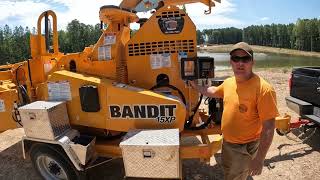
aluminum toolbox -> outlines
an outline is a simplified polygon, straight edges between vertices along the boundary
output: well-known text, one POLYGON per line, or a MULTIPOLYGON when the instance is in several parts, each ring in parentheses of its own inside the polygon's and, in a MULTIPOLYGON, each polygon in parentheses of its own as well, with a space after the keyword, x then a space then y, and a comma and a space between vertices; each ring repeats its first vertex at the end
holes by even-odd
POLYGON ((28 137, 47 140, 54 140, 61 135, 71 128, 69 122, 66 105, 65 102, 57 102, 37 101, 19 108, 19 111, 23 125, 26 136, 28 137))
POLYGON ((122 151, 123 158, 126 176, 129 177, 154 178, 176 178, 174 179, 181 178, 181 164, 179 154, 179 129, 165 129, 163 130, 136 130, 128 132, 120 144, 122 151))

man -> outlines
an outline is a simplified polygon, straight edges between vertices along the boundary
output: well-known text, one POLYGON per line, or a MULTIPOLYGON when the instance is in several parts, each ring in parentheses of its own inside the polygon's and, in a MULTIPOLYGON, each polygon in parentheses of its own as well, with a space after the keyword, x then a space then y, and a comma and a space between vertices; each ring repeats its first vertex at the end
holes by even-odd
POLYGON ((275 124, 275 119, 278 115, 278 111, 276 105, 276 95, 272 86, 259 76, 253 73, 252 69, 255 62, 253 56, 253 51, 247 43, 241 42, 234 45, 230 53, 230 62, 235 77, 228 78, 219 87, 206 87, 200 86, 193 82, 190 82, 191 86, 205 96, 217 98, 223 98, 224 104, 224 111, 222 117, 222 121, 221 128, 223 136, 222 155, 222 161, 224 172, 224 176, 226 180, 243 180, 247 179, 248 175, 252 176, 261 174, 265 157, 273 139, 275 124))

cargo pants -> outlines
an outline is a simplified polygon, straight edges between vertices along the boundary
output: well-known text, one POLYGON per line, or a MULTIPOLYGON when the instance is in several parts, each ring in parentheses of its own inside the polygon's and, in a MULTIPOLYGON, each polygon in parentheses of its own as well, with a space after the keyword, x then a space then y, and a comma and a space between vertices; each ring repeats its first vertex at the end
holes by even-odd
POLYGON ((259 141, 255 141, 244 144, 235 144, 224 141, 223 140, 222 149, 222 162, 224 173, 224 180, 246 180, 248 176, 249 170, 249 166, 252 159, 254 159, 257 154, 259 146, 259 141))

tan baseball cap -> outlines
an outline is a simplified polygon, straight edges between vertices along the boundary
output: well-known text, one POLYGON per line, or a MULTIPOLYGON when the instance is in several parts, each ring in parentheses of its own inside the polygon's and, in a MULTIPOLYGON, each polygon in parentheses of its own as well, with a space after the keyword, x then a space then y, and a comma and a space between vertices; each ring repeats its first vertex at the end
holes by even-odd
POLYGON ((244 42, 240 42, 234 45, 233 46, 231 52, 230 50, 230 55, 236 50, 243 50, 249 55, 252 57, 253 57, 253 51, 249 44, 248 44, 244 42))

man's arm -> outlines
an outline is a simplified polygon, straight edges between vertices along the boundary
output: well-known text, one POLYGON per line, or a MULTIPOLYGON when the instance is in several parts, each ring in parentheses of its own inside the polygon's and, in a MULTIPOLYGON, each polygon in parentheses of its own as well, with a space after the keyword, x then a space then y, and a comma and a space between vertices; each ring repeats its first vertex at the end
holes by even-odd
POLYGON ((261 133, 260 142, 260 143, 256 157, 253 159, 250 165, 249 175, 253 176, 255 175, 259 175, 261 174, 265 158, 273 139, 275 126, 275 119, 271 119, 263 122, 263 128, 261 133))
POLYGON ((202 94, 207 97, 218 98, 223 98, 221 97, 216 93, 218 88, 214 86, 208 87, 204 86, 200 86, 196 83, 193 81, 189 81, 190 85, 196 90, 202 94))

